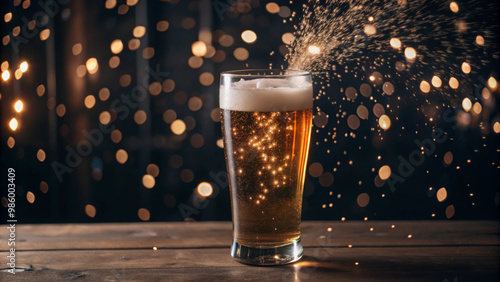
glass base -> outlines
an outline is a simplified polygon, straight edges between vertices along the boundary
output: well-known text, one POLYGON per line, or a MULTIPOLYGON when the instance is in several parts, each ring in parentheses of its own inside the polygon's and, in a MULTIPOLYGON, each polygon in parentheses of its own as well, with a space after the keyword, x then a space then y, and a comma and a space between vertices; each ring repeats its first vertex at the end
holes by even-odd
POLYGON ((303 248, 301 244, 301 238, 288 245, 270 248, 260 248, 244 246, 233 240, 231 251, 231 256, 237 261, 244 264, 255 265, 280 265, 292 263, 300 259, 303 254, 303 248))

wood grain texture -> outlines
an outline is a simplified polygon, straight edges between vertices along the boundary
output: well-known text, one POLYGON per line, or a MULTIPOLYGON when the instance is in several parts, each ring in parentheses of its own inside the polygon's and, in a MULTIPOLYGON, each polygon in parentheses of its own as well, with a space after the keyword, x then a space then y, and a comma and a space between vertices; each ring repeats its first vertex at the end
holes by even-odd
MULTIPOLYGON (((200 222, 146 223, 67 224, 18 225, 16 231, 19 250, 87 249, 148 248, 155 246, 161 248, 218 247, 229 247, 232 239, 231 222, 200 222)), ((500 244, 500 226, 498 222, 478 221, 360 221, 336 222, 311 222, 302 222, 302 242, 304 246, 321 246, 344 247, 348 245, 361 246, 398 246, 421 245, 455 245, 500 244), (333 228, 330 233, 327 228, 333 228), (411 233, 411 239, 407 238, 411 233)), ((6 227, 0 229, 0 241, 5 241, 8 235, 6 227)), ((0 252, 7 249, 6 244, 1 244, 0 252)))
MULTIPOLYGON (((228 255, 231 236, 231 222, 93 224, 41 225, 18 225, 16 231, 18 245, 16 249, 16 265, 21 271, 14 275, 0 271, 0 281, 68 281, 73 280, 98 281, 325 281, 500 281, 500 246, 498 222, 478 221, 375 221, 361 222, 304 222, 302 228, 305 257, 296 264, 279 267, 256 267, 243 265, 236 262, 228 255)), ((6 266, 6 228, 2 225, 0 240, 2 248, 0 255, 1 269, 6 266)))
MULTIPOLYGON (((304 258, 296 264, 282 267, 256 267, 239 264, 230 257, 228 249, 214 248, 202 249, 126 250, 18 252, 19 266, 24 266, 28 271, 20 272, 15 275, 15 281, 41 281, 82 279, 89 281, 153 281, 158 280, 181 281, 255 280, 268 281, 308 281, 312 280, 323 281, 436 281, 453 281, 456 276, 459 281, 498 281, 498 249, 487 247, 373 247, 369 248, 310 248, 306 249, 304 258)), ((12 274, 2 273, 0 278, 12 278, 12 274)))

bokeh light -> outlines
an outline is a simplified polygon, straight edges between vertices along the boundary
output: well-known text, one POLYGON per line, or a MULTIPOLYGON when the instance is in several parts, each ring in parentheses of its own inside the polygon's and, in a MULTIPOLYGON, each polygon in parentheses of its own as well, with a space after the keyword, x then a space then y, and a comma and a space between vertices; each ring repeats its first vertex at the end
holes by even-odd
POLYGON ((310 45, 307 50, 308 50, 309 53, 315 55, 320 53, 321 51, 321 50, 318 46, 312 45, 310 45))
POLYGON ((379 169, 378 176, 379 176, 381 180, 386 180, 390 177, 392 172, 391 169, 388 165, 384 165, 379 169))
POLYGON ((85 97, 84 101, 84 105, 89 109, 93 108, 96 102, 96 100, 94 96, 93 95, 89 95, 85 97))
POLYGON ((15 131, 18 127, 18 122, 16 118, 12 118, 9 123, 9 128, 10 126, 11 130, 15 131))
POLYGON ((44 150, 40 149, 39 149, 37 153, 37 159, 41 162, 43 162, 46 158, 46 154, 44 150))
POLYGON ((35 202, 35 195, 32 193, 34 192, 28 191, 26 195, 26 198, 29 203, 32 204, 35 202))
POLYGON ((497 88, 497 80, 495 78, 491 77, 487 80, 489 81, 487 82, 489 87, 494 90, 497 88))
POLYGON ((442 83, 442 80, 437 76, 433 76, 431 82, 433 86, 437 88, 441 87, 442 83))
POLYGON ((144 36, 146 32, 146 28, 143 26, 136 26, 133 30, 133 36, 137 38, 140 38, 144 36))
POLYGON ((152 175, 148 174, 147 174, 142 177, 142 183, 144 187, 150 189, 154 187, 156 183, 155 179, 152 175))
POLYGON ((439 202, 444 202, 442 201, 446 200, 447 196, 447 192, 445 187, 440 188, 437 192, 436 195, 436 196, 439 202))
POLYGON ((179 135, 183 134, 184 133, 186 129, 186 125, 183 120, 177 119, 171 123, 171 129, 174 134, 179 135))
POLYGON ((430 84, 426 81, 422 81, 420 84, 420 90, 424 93, 428 93, 430 90, 430 84))
POLYGON ((5 82, 6 81, 10 78, 10 72, 9 70, 6 70, 2 71, 2 78, 5 82))
POLYGON ((211 184, 207 182, 200 182, 202 183, 198 184, 197 189, 198 194, 204 197, 208 197, 212 194, 213 190, 213 188, 211 184))
POLYGON ((120 39, 116 39, 111 43, 110 48, 113 54, 119 54, 123 49, 123 44, 121 40, 120 39))
POLYGON ((397 49, 401 48, 401 41, 397 38, 391 38, 390 40, 390 44, 393 48, 397 49))
POLYGON ((197 41, 193 43, 191 47, 193 55, 199 57, 203 57, 207 52, 207 45, 202 41, 197 41))
POLYGON ((98 63, 96 58, 90 58, 86 61, 86 65, 87 71, 91 74, 95 74, 98 70, 98 63))
POLYGON ((367 193, 363 193, 359 195, 358 195, 356 203, 361 207, 365 207, 369 204, 370 198, 368 194, 367 193))
POLYGON ((454 77, 451 77, 449 81, 449 86, 453 89, 458 89, 459 85, 459 84, 458 80, 454 77))
POLYGON ((246 30, 242 32, 241 36, 242 40, 246 43, 253 43, 257 40, 257 36, 255 32, 250 30, 246 30))
POLYGON ((415 49, 411 47, 407 47, 406 49, 405 47, 405 55, 407 59, 415 59, 417 54, 415 49))
POLYGON ((24 61, 20 64, 20 68, 19 68, 23 73, 27 71, 29 66, 27 62, 25 61, 24 61))
POLYGON ((85 213, 88 217, 93 218, 96 216, 96 209, 93 205, 89 204, 88 203, 85 207, 85 213))
POLYGON ((386 115, 382 115, 379 119, 379 124, 382 129, 386 130, 390 128, 391 126, 391 122, 390 118, 386 115))
POLYGON ((22 101, 21 100, 17 100, 14 105, 14 108, 16 112, 20 113, 23 109, 24 106, 22 101))
POLYGON ((146 169, 147 173, 151 175, 156 178, 157 177, 158 177, 160 171, 159 167, 155 164, 152 163, 148 165, 146 169))
POLYGON ((140 220, 145 221, 149 221, 150 219, 150 215, 151 217, 149 210, 145 208, 140 208, 138 211, 138 216, 140 220))
POLYGON ((266 7, 265 5, 267 11, 272 14, 277 14, 280 10, 280 9, 279 5, 273 2, 270 2, 266 4, 266 7))
POLYGON ((242 61, 247 60, 249 58, 249 54, 248 50, 242 47, 238 47, 240 48, 236 48, 233 53, 234 56, 237 60, 242 61))
POLYGON ((125 150, 121 149, 120 149, 116 152, 115 156, 118 163, 123 164, 128 161, 128 154, 125 150))
POLYGON ((470 99, 468 98, 464 98, 462 102, 462 107, 466 112, 470 111, 471 107, 472 107, 472 103, 470 99))

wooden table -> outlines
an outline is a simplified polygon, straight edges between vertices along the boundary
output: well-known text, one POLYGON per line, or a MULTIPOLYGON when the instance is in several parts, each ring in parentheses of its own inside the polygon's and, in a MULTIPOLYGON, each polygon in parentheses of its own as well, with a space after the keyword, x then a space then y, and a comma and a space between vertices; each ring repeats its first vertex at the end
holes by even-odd
POLYGON ((1 246, 0 259, 1 265, 0 281, 52 281, 56 280, 107 281, 233 281, 245 280, 270 281, 468 281, 499 281, 500 244, 499 235, 499 223, 492 221, 350 221, 344 222, 303 222, 302 227, 302 241, 305 248, 305 255, 298 263, 280 267, 256 267, 239 264, 230 257, 229 248, 232 237, 230 222, 125 223, 16 225, 16 275, 6 272, 8 231, 5 225, 1 226, 0 237, 1 246))

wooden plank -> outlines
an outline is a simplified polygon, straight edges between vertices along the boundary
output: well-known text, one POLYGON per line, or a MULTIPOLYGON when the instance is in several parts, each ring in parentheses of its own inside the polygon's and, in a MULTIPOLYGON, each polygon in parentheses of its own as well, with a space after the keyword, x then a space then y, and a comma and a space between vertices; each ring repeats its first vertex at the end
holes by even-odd
MULTIPOLYGON (((17 225, 16 233, 19 250, 85 249, 150 248, 154 246, 161 248, 216 247, 227 248, 231 244, 232 234, 230 222, 200 222, 190 223, 180 222, 158 223, 147 222, 141 223, 69 224, 65 224, 17 225)), ((329 246, 344 247, 348 245, 361 246, 461 245, 500 245, 499 229, 499 223, 494 221, 359 221, 337 222, 317 222, 309 221, 302 224, 302 241, 304 246, 329 246), (327 228, 333 228, 330 233, 327 228)), ((9 234, 3 225, 0 229, 0 241, 4 242, 9 234)), ((1 244, 0 251, 6 251, 6 244, 1 244)))
MULTIPOLYGON (((22 251, 17 253, 18 267, 23 266, 29 271, 19 272, 15 275, 0 271, 0 281, 64 281, 76 279, 91 281, 233 281, 243 280, 282 281, 298 280, 311 281, 445 281, 499 281, 499 248, 489 246, 467 247, 402 247, 339 248, 307 248, 303 259, 296 264, 280 267, 255 267, 243 265, 236 262, 229 256, 229 250, 220 248, 196 249, 123 250, 37 251, 22 251)), ((5 257, 0 255, 0 264, 5 265, 5 257)))

